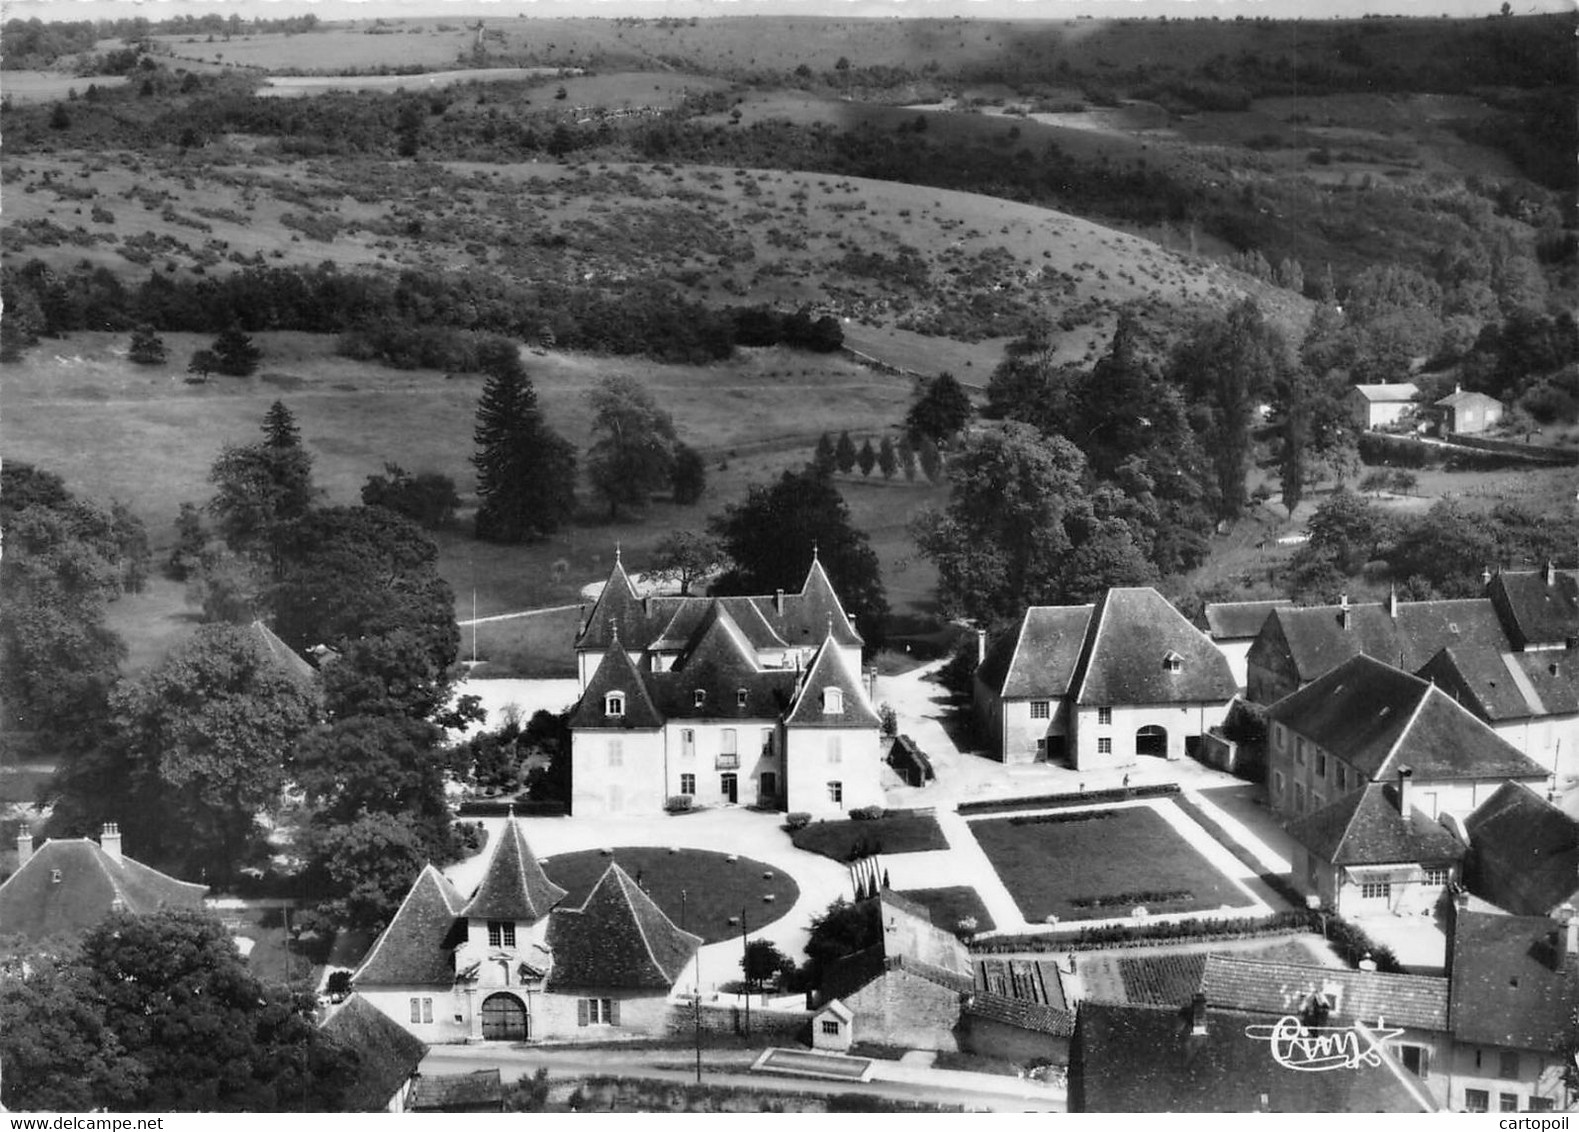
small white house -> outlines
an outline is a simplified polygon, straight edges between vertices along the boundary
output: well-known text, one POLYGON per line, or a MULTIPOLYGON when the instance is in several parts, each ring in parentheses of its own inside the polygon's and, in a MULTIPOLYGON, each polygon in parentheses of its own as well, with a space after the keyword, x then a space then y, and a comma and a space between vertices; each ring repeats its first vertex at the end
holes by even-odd
POLYGON ((818 1051, 843 1053, 850 1049, 854 1041, 853 1026, 855 1014, 840 1000, 836 998, 826 1003, 812 1018, 812 1047, 818 1051))

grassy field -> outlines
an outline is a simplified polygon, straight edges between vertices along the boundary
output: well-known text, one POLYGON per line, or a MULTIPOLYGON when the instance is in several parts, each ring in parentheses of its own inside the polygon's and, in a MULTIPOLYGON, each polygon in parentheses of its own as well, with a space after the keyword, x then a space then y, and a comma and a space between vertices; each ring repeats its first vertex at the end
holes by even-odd
POLYGON ((952 932, 965 917, 975 918, 978 932, 992 931, 997 926, 975 888, 967 886, 951 886, 947 887, 901 891, 899 895, 926 908, 934 924, 952 932))
POLYGON ((599 851, 570 853, 543 860, 544 869, 552 880, 570 892, 560 907, 579 908, 611 863, 618 863, 676 924, 712 943, 740 934, 740 915, 745 914, 748 928, 754 931, 786 914, 800 896, 795 880, 778 870, 751 859, 702 850, 643 847, 615 848, 611 856, 599 851))
POLYGON ((816 821, 792 833, 792 842, 797 848, 842 862, 851 860, 856 849, 864 845, 868 853, 898 854, 947 849, 948 844, 935 818, 930 815, 896 813, 878 819, 870 820, 816 821))
POLYGON ((972 831, 1028 923, 1041 923, 1052 914, 1065 921, 1129 916, 1133 906, 1144 905, 1150 913, 1183 912, 1244 903, 1246 896, 1147 805, 1037 817, 999 819, 971 822, 972 831))

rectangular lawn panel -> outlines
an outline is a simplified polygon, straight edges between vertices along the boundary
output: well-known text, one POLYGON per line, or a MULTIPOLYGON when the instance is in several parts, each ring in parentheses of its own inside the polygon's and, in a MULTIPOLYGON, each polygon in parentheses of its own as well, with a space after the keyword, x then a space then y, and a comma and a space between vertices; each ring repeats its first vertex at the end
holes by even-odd
POLYGON ((895 854, 947 849, 948 843, 934 817, 929 814, 895 814, 872 820, 817 821, 791 834, 793 843, 798 848, 843 862, 874 853, 895 854))
POLYGON ((1172 913, 1246 904, 1246 895, 1150 807, 1141 806, 1065 814, 1053 814, 970 822, 973 833, 1028 923, 1042 923, 1052 914, 1064 921, 1123 917, 1139 904, 1152 913, 1172 913))
POLYGON ((978 932, 995 931, 996 925, 975 888, 968 886, 946 887, 901 891, 899 895, 925 908, 935 925, 947 931, 954 931, 961 920, 968 916, 976 919, 978 932))

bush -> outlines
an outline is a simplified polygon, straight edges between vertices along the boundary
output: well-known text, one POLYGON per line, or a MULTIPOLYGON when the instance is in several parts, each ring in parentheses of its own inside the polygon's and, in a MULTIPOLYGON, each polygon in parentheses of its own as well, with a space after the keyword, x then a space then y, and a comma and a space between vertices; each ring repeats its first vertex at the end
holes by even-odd
POLYGON ((671 814, 679 814, 692 812, 694 799, 692 795, 675 795, 669 797, 665 803, 665 811, 671 814))
POLYGON ((793 832, 803 829, 811 823, 811 814, 807 812, 791 812, 786 816, 785 827, 788 831, 793 832))
POLYGON ((340 1002, 350 995, 352 988, 351 972, 347 970, 336 970, 330 974, 325 985, 325 991, 333 1002, 340 1002))
POLYGON ((880 820, 886 815, 883 806, 856 807, 849 811, 849 817, 853 820, 861 821, 880 820))

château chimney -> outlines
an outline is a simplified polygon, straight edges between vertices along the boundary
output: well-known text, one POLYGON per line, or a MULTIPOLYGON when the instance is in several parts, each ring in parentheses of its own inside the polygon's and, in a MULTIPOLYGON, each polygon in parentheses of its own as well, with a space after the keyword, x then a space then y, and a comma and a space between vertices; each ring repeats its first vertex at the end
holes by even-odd
POLYGON ((1352 617, 1347 594, 1341 594, 1340 599, 1339 624, 1342 629, 1346 631, 1350 629, 1352 624, 1352 617))
POLYGON ((1198 991, 1194 996, 1191 1005, 1191 1035, 1196 1036, 1205 1036, 1208 1032, 1208 1027, 1206 1005, 1206 995, 1198 991))
POLYGON ((1579 917, 1571 904, 1565 903, 1554 909, 1553 916, 1562 927, 1564 931, 1563 950, 1567 957, 1579 956, 1579 917))
POLYGON ((1388 607, 1389 617, 1396 621, 1398 614, 1398 600, 1397 596, 1396 585, 1392 585, 1389 590, 1388 607))
POLYGON ((986 642, 987 634, 985 628, 977 628, 975 632, 976 634, 976 660, 978 666, 984 662, 986 650, 986 642))
POLYGON ((26 863, 33 854, 33 836, 30 830, 24 825, 17 835, 17 845, 18 867, 26 863))
POLYGON ((105 823, 101 832, 100 843, 101 848, 106 856, 118 863, 122 860, 121 839, 117 823, 105 823))
POLYGON ((1482 579, 1483 585, 1489 585, 1492 579, 1493 575, 1489 565, 1483 566, 1482 579))
POLYGON ((1556 580, 1555 569, 1552 561, 1549 557, 1545 562, 1544 575, 1544 581, 1547 586, 1553 586, 1556 580))
POLYGON ((1412 767, 1406 765, 1398 767, 1397 774, 1397 801, 1400 814, 1407 819, 1410 813, 1410 788, 1413 772, 1412 767))
POLYGON ((782 615, 784 611, 784 589, 776 589, 774 599, 776 614, 782 615))

